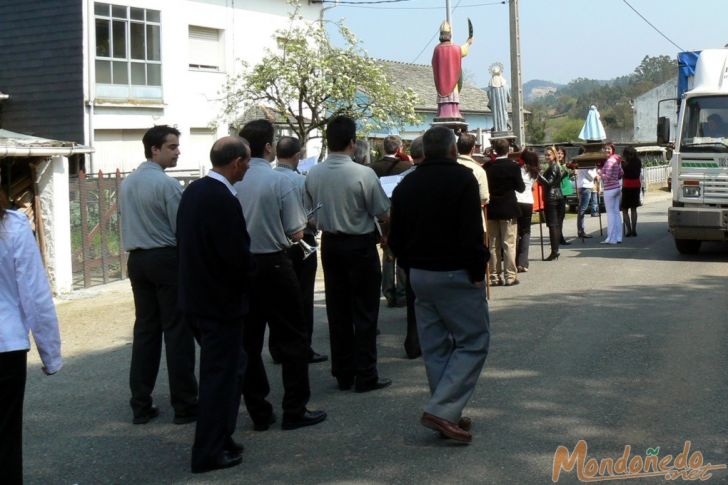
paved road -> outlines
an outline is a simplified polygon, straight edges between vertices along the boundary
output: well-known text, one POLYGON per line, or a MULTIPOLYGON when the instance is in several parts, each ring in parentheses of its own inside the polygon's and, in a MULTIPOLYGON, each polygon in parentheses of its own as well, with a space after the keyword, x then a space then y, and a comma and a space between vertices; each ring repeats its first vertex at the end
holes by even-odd
MULTIPOLYGON (((33 355, 27 389, 25 432, 25 465, 28 483, 229 483, 424 484, 435 483, 532 484, 551 483, 551 463, 557 445, 573 447, 580 438, 588 441, 590 456, 618 458, 628 443, 641 456, 648 447, 661 447, 660 455, 679 453, 686 439, 713 464, 728 463, 728 376, 728 244, 706 244, 699 255, 687 258, 676 254, 666 227, 667 197, 653 192, 640 212, 639 236, 615 247, 598 245, 599 237, 564 248, 559 262, 533 261, 520 286, 494 289, 490 305, 492 340, 486 367, 467 413, 474 418, 474 443, 465 447, 441 440, 417 423, 427 392, 422 362, 403 359, 404 310, 381 308, 380 373, 395 380, 389 389, 362 395, 336 390, 326 365, 311 366, 312 408, 325 408, 331 416, 324 424, 308 429, 285 432, 278 428, 255 434, 244 410, 240 413, 238 438, 246 445, 243 466, 202 476, 189 475, 189 452, 195 425, 173 426, 164 367, 155 395, 163 415, 146 426, 131 426, 127 385, 133 308, 127 282, 83 293, 59 305, 67 366, 56 377, 43 377, 33 355)), ((316 349, 323 351, 329 347, 322 298, 317 303, 316 349)), ((269 365, 275 403, 281 400, 279 368, 269 365)), ((717 471, 709 483, 728 483, 728 471, 717 471)), ((587 219, 587 229, 598 236, 597 219, 587 219)), ((563 475, 559 483, 577 483, 573 472, 563 475)), ((566 236, 575 235, 574 221, 567 221, 566 236)), ((538 239, 532 240, 532 257, 539 257, 538 239)), ((662 478, 630 482, 663 483, 662 478)))

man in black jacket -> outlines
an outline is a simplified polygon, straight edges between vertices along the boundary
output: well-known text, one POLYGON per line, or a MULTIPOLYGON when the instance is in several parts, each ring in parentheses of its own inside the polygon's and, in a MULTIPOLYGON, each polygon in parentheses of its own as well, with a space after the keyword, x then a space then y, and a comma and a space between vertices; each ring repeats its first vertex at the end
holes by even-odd
POLYGON ((403 266, 409 269, 410 282, 414 291, 418 333, 431 392, 431 398, 421 418, 421 423, 449 438, 464 442, 471 442, 470 419, 462 416, 462 411, 472 394, 486 358, 489 341, 489 316, 483 283, 488 254, 483 242, 483 231, 478 184, 471 170, 457 163, 456 140, 453 131, 444 127, 435 127, 427 131, 423 138, 425 159, 416 170, 403 179, 392 194, 391 225, 388 243, 403 266), (432 231, 432 221, 436 221, 438 231, 432 231))
POLYGON ((244 139, 237 137, 224 137, 213 145, 210 155, 213 167, 207 176, 190 184, 182 196, 177 215, 177 234, 179 257, 179 305, 198 334, 200 343, 200 375, 199 410, 191 463, 192 473, 198 473, 239 465, 242 460, 242 446, 232 439, 235 428, 240 400, 239 378, 245 357, 242 347, 243 321, 249 306, 249 288, 247 276, 252 268, 249 238, 243 213, 232 184, 242 179, 250 159, 250 148, 244 139))
POLYGON ((508 286, 519 284, 517 277, 516 254, 517 219, 520 214, 515 192, 523 192, 525 187, 520 168, 517 163, 508 158, 509 146, 507 140, 501 139, 492 140, 492 145, 497 157, 492 163, 487 164, 485 169, 487 174, 490 197, 487 209, 487 230, 490 250, 494 253, 494 257, 489 266, 489 277, 492 285, 504 284, 508 286))
MULTIPOLYGON (((406 305, 406 276, 404 270, 397 264, 389 248, 383 244, 382 251, 382 294, 386 299, 389 307, 398 307, 406 305)), ((370 167, 374 170, 379 178, 390 176, 399 175, 411 168, 414 164, 401 155, 402 141, 400 137, 395 135, 390 135, 384 138, 382 145, 384 156, 380 159, 371 163, 370 167)))

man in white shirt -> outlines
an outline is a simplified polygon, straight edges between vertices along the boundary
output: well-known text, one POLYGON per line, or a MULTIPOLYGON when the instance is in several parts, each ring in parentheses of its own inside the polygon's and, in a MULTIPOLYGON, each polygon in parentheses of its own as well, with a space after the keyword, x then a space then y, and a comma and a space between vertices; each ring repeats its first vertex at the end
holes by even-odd
POLYGON ((475 135, 468 133, 462 133, 459 137, 457 141, 458 158, 457 159, 458 163, 470 169, 478 182, 479 192, 481 203, 481 210, 483 213, 483 224, 484 232, 486 229, 486 220, 485 207, 489 201, 489 191, 487 175, 484 169, 472 157, 474 150, 476 138, 475 135))
POLYGON ((598 176, 596 168, 582 168, 577 171, 577 188, 579 199, 579 206, 577 220, 577 225, 578 237, 582 238, 591 238, 592 236, 586 233, 584 229, 584 216, 592 200, 592 195, 595 188, 595 184, 598 183, 598 176))

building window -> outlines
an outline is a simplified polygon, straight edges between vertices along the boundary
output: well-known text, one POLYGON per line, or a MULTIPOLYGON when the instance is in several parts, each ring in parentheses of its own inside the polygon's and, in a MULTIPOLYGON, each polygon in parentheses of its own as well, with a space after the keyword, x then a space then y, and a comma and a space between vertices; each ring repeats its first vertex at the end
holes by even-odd
POLYGON ((222 39, 222 31, 217 29, 189 25, 189 69, 219 72, 224 71, 224 51, 222 39))
POLYGON ((160 11, 126 6, 120 6, 97 2, 94 5, 95 18, 96 50, 95 72, 98 96, 118 98, 161 98, 162 77, 161 72, 160 11))

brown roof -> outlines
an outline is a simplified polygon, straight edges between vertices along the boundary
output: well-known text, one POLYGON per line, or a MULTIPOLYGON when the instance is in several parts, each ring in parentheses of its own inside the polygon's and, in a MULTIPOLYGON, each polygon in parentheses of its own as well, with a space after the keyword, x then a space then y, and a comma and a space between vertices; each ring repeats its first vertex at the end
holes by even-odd
MULTIPOLYGON (((416 111, 437 111, 437 92, 434 84, 433 71, 430 65, 415 64, 386 60, 380 60, 389 78, 395 83, 413 90, 419 99, 419 103, 416 107, 416 111)), ((465 81, 460 95, 460 108, 461 112, 478 113, 489 113, 487 92, 465 81)))

